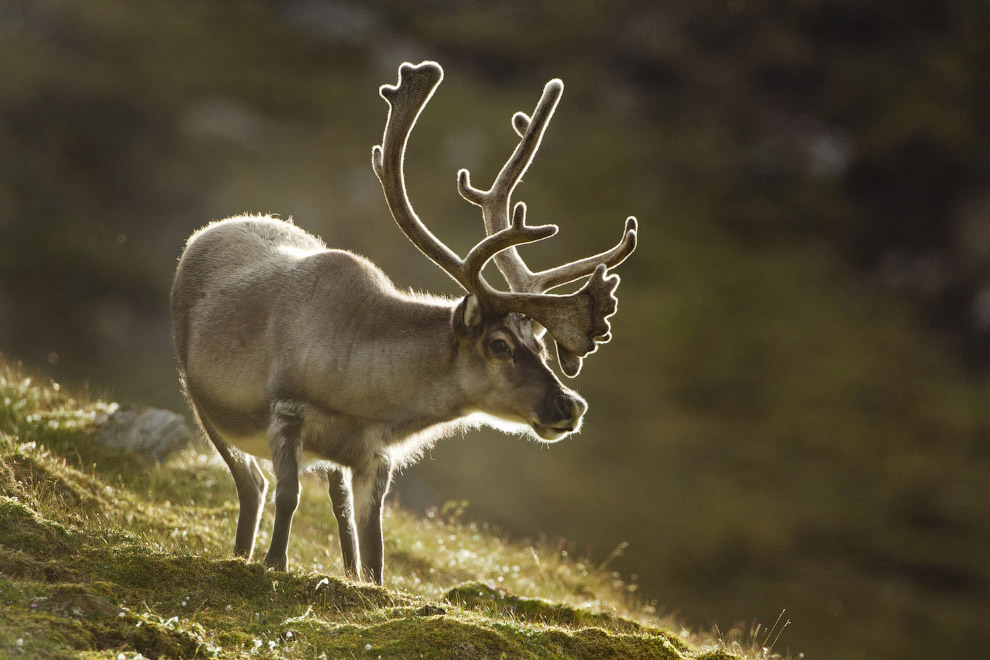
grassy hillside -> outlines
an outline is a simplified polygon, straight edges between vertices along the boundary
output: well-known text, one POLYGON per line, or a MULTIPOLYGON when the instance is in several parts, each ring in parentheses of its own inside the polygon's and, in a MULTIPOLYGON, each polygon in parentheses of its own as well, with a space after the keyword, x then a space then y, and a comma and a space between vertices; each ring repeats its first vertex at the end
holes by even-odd
MULTIPOLYGON (((236 495, 223 464, 192 449, 168 466, 152 466, 131 455, 116 454, 90 441, 97 420, 116 404, 77 401, 61 393, 57 384, 38 386, 18 371, 5 366, 0 367, 0 546, 0 656, 51 658, 187 657, 354 658, 714 658, 744 655, 743 644, 689 638, 634 599, 633 589, 604 567, 590 566, 546 547, 506 543, 486 527, 459 524, 449 516, 434 514, 422 520, 400 510, 391 510, 387 524, 388 585, 380 589, 341 579, 334 520, 317 476, 308 481, 293 531, 289 572, 266 571, 261 565, 229 558, 236 514, 236 495)), ((268 530, 263 524, 259 542, 265 545, 268 530)))
MULTIPOLYGON (((184 238, 208 220, 246 211, 280 213, 329 242, 371 258, 400 286, 458 296, 457 284, 423 258, 394 225, 369 162, 370 147, 381 139, 386 110, 377 86, 395 81, 399 62, 437 59, 447 75, 411 137, 407 162, 410 199, 435 233, 462 255, 481 237, 481 215, 455 193, 455 172, 466 166, 479 184, 490 182, 515 144, 510 115, 533 107, 546 80, 559 75, 568 86, 536 161, 518 190, 533 223, 558 222, 560 234, 523 252, 540 269, 612 245, 627 213, 640 219, 640 248, 623 266, 613 341, 589 361, 574 385, 592 406, 581 434, 549 449, 493 432, 447 440, 397 480, 394 494, 410 511, 468 500, 460 521, 489 521, 513 539, 546 536, 552 549, 604 560, 620 541, 630 545, 607 566, 635 578, 639 594, 696 626, 775 618, 783 607, 793 622, 780 641, 816 658, 924 660, 968 655, 983 642, 990 603, 990 379, 973 373, 990 344, 990 293, 974 308, 970 289, 990 291, 990 126, 989 14, 972 0, 904 5, 836 0, 706 3, 673 0, 444 2, 269 0, 170 2, 4 0, 0 9, 0 348, 79 390, 86 379, 118 389, 112 400, 181 410, 166 299, 184 238), (974 344, 932 330, 964 324, 978 327, 974 344)), ((444 555, 444 583, 424 596, 437 602, 460 580, 512 580, 511 571, 452 569, 444 555)), ((322 539, 311 554, 299 544, 296 567, 331 573, 339 562, 322 539)), ((393 548, 391 576, 425 580, 424 567, 393 548)), ((581 605, 538 586, 512 583, 510 591, 581 605)), ((228 558, 229 527, 208 551, 228 558)), ((431 528, 430 557, 444 552, 431 528)), ((406 518, 394 513, 388 528, 400 531, 406 518)), ((307 492, 323 511, 321 487, 307 492)))

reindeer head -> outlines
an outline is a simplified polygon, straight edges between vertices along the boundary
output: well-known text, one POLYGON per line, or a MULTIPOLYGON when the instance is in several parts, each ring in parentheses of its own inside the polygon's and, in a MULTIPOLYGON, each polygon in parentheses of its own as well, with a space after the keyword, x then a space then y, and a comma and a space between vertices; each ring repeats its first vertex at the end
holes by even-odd
POLYGON ((621 241, 611 250, 540 272, 532 272, 522 260, 514 246, 547 239, 559 230, 555 225, 527 226, 525 203, 511 205, 510 196, 533 159, 564 88, 560 79, 548 82, 532 117, 518 111, 512 118, 513 129, 522 139, 488 191, 472 187, 467 169, 458 171, 458 191, 466 201, 481 207, 487 235, 462 259, 432 234, 415 213, 406 193, 403 170, 404 150, 413 125, 444 76, 441 67, 435 62, 400 65, 398 85, 383 85, 379 91, 390 107, 382 145, 373 148, 372 163, 395 221, 414 244, 469 292, 454 311, 455 332, 477 357, 491 363, 497 401, 486 401, 486 412, 514 421, 527 422, 542 439, 554 440, 578 428, 587 405, 579 395, 562 385, 546 364, 547 355, 541 339, 544 329, 554 339, 562 372, 572 378, 580 372, 584 358, 611 339, 608 318, 616 312, 619 277, 607 271, 620 263, 636 248, 637 219, 628 217, 621 241), (508 283, 509 291, 498 291, 488 284, 480 272, 493 259, 508 283), (548 290, 590 275, 583 288, 569 295, 547 294, 548 290))

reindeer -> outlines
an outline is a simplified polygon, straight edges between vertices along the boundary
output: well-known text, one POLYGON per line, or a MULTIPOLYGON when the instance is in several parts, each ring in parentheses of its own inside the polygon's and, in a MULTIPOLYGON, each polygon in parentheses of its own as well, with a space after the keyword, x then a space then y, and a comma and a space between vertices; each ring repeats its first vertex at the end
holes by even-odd
POLYGON ((583 358, 611 339, 608 317, 616 312, 618 276, 606 274, 635 250, 637 221, 629 217, 619 244, 605 252, 534 274, 522 260, 514 247, 542 240, 558 232, 556 225, 527 226, 525 204, 518 202, 509 213, 511 194, 533 159, 564 87, 559 79, 548 82, 532 117, 515 113, 511 123, 521 140, 488 191, 472 187, 467 170, 458 171, 459 195, 481 209, 487 235, 462 259, 432 234, 415 213, 406 194, 403 170, 404 148, 418 116, 443 78, 442 68, 434 62, 400 65, 398 85, 379 88, 389 108, 382 145, 373 147, 372 163, 395 221, 414 245, 462 286, 467 294, 457 300, 401 292, 371 261, 350 252, 333 248, 289 222, 266 216, 241 216, 211 223, 189 237, 170 292, 175 344, 184 389, 194 414, 232 473, 240 499, 234 553, 250 560, 268 484, 256 457, 271 456, 276 481, 274 526, 265 565, 285 571, 290 528, 300 493, 299 473, 312 460, 328 467, 330 501, 338 524, 343 563, 348 576, 383 583, 382 506, 395 470, 416 460, 439 437, 484 424, 553 442, 579 430, 588 404, 562 383, 548 366, 544 330, 554 339, 562 372, 572 378, 580 371, 583 358), (493 259, 508 283, 509 291, 495 290, 482 275, 482 268, 493 259), (590 275, 588 282, 576 293, 556 296, 545 291, 590 275))

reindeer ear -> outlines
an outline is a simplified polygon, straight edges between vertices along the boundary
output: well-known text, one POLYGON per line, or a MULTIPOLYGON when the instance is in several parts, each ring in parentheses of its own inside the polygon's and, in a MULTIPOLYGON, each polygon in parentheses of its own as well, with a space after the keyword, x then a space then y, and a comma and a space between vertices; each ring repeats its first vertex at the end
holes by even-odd
POLYGON ((538 338, 542 338, 546 333, 546 328, 534 319, 530 319, 530 321, 534 335, 538 338))
POLYGON ((472 294, 468 294, 457 304, 452 313, 451 321, 455 334, 462 336, 472 333, 480 324, 482 320, 482 313, 480 304, 476 295, 472 294))

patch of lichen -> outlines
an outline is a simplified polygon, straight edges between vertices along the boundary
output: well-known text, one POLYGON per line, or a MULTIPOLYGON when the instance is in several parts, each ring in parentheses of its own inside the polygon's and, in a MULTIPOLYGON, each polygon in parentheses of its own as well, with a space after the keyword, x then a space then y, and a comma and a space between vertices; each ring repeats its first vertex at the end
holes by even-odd
MULTIPOLYGON (((0 623, 0 657, 74 658, 159 657, 274 658, 317 657, 452 658, 691 658, 690 646, 627 601, 611 579, 557 554, 510 544, 485 530, 443 519, 418 520, 400 511, 390 511, 387 551, 395 574, 385 589, 336 577, 340 562, 331 533, 336 531, 322 484, 307 483, 294 530, 289 572, 269 571, 260 564, 230 557, 237 496, 222 465, 192 452, 163 467, 113 453, 93 442, 92 412, 108 406, 76 402, 49 386, 47 392, 0 365, 0 426, 0 623), (505 579, 504 590, 487 586, 494 572, 505 579)), ((267 521, 260 531, 259 546, 266 542, 267 521)))

